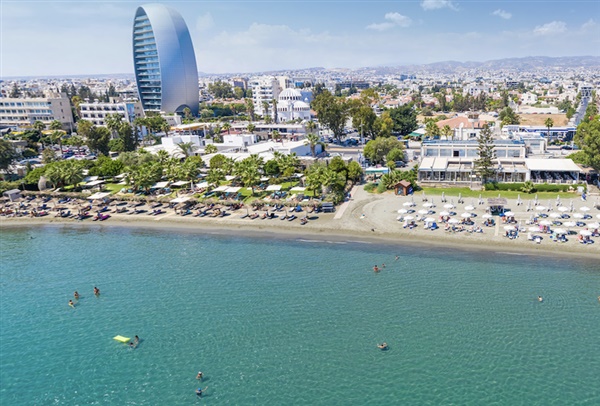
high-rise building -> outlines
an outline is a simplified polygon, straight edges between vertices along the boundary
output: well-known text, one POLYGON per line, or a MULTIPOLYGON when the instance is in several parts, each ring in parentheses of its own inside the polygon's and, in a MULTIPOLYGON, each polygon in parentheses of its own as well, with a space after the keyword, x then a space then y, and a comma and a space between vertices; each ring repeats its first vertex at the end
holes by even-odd
POLYGON ((31 126, 35 121, 40 121, 47 125, 56 120, 61 122, 64 130, 73 130, 74 124, 70 101, 66 94, 62 94, 42 98, 0 98, 0 128, 10 128, 16 130, 27 128, 31 126))
POLYGON ((134 67, 139 96, 145 111, 161 111, 167 113, 181 113, 187 106, 191 111, 193 115, 197 115, 199 108, 199 97, 198 74, 193 46, 188 29, 182 17, 177 11, 160 4, 150 4, 139 7, 135 14, 133 30, 133 45, 134 67))

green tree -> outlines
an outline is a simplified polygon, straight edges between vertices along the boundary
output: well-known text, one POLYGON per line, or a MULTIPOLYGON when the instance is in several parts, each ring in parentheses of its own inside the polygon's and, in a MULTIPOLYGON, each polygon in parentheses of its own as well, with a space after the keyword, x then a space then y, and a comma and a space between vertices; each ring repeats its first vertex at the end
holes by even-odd
POLYGON ((204 150, 205 154, 213 154, 218 152, 218 151, 217 147, 213 144, 207 144, 204 150))
POLYGON ((190 108, 189 107, 185 107, 183 110, 184 118, 187 120, 192 120, 193 118, 193 116, 190 108))
POLYGON ((318 135, 313 133, 310 133, 306 135, 306 139, 304 143, 304 145, 308 145, 309 146, 311 151, 311 155, 314 157, 316 156, 315 152, 317 144, 318 145, 320 145, 323 149, 324 151, 325 147, 325 144, 321 141, 319 136, 318 135))
POLYGON ((237 87, 234 87, 233 91, 235 99, 242 99, 244 95, 244 92, 242 88, 235 86, 237 87))
POLYGON ((184 158, 188 158, 189 156, 193 155, 196 148, 193 142, 182 142, 178 144, 177 145, 180 154, 182 154, 184 158))
POLYGON ((390 117, 393 122, 393 132, 402 135, 407 135, 418 128, 417 117, 416 111, 413 108, 412 104, 406 104, 390 110, 390 117))
POLYGON ((63 136, 65 135, 64 131, 60 130, 54 130, 50 135, 50 140, 51 138, 53 144, 57 143, 59 146, 60 156, 62 157, 63 152, 62 143, 63 136))
POLYGON ((42 121, 36 120, 32 125, 32 127, 41 133, 44 129, 45 131, 46 126, 42 121))
POLYGON ((440 129, 435 122, 436 121, 431 120, 427 122, 425 135, 432 138, 439 137, 440 133, 441 133, 440 129))
POLYGON ((77 123, 77 131, 78 135, 84 138, 87 138, 91 132, 94 126, 92 122, 87 120, 79 120, 77 123))
POLYGON ((110 130, 112 138, 116 138, 117 134, 117 132, 121 124, 123 119, 122 115, 118 113, 113 113, 115 114, 108 114, 105 118, 105 123, 106 127, 110 130))
POLYGON ((246 128, 248 132, 253 133, 255 131, 256 127, 254 124, 248 124, 247 128, 246 128))
POLYGON ((374 140, 371 140, 365 145, 363 153, 366 158, 370 160, 372 164, 382 164, 386 163, 385 158, 390 151, 394 149, 399 149, 400 151, 404 151, 404 147, 403 143, 392 137, 387 138, 383 137, 378 137, 374 140))
POLYGON ((588 121, 584 120, 578 125, 576 134, 574 140, 576 144, 581 148, 586 157, 587 164, 589 165, 597 171, 600 171, 600 118, 597 114, 596 117, 588 121))
POLYGON ((53 162, 57 160, 57 157, 55 151, 51 148, 45 148, 42 152, 42 163, 47 164, 53 162))
POLYGON ((98 152, 108 156, 109 150, 110 132, 106 127, 100 127, 92 126, 92 127, 87 137, 87 144, 90 150, 98 152))
POLYGON ((14 160, 18 158, 18 155, 12 143, 8 140, 0 139, 0 170, 8 171, 9 167, 14 160))
POLYGON ((545 121, 545 125, 547 128, 548 129, 547 136, 550 136, 550 131, 553 126, 554 126, 554 122, 553 122, 552 118, 547 118, 545 121))
POLYGON ((350 180, 354 182, 358 182, 362 178, 363 172, 362 168, 359 163, 355 161, 350 161, 347 167, 347 176, 348 180, 350 180))
POLYGON ((501 126, 510 125, 516 125, 520 124, 520 116, 518 116, 510 107, 506 107, 500 112, 498 117, 501 122, 501 126))
POLYGON ((152 185, 153 185, 161 179, 163 172, 162 166, 157 162, 145 162, 143 164, 127 168, 126 171, 125 181, 132 186, 135 191, 141 189, 148 191, 152 185))
POLYGON ((329 128, 337 139, 341 139, 347 118, 349 117, 349 106, 344 99, 333 96, 328 90, 325 90, 315 98, 312 103, 312 107, 316 111, 319 122, 329 128))
POLYGON ((280 169, 278 164, 276 160, 273 159, 266 162, 264 167, 264 171, 266 175, 271 176, 277 176, 281 174, 280 169))
POLYGON ((21 97, 22 93, 17 83, 18 82, 13 82, 13 85, 9 94, 9 97, 12 98, 17 98, 21 97))
POLYGON ((228 83, 219 80, 215 82, 208 85, 208 91, 216 98, 233 98, 234 94, 231 85, 228 83))
POLYGON ((246 105, 246 111, 250 118, 250 121, 254 121, 254 104, 251 98, 247 98, 245 103, 246 105))
POLYGON ((447 139, 453 138, 454 132, 450 126, 446 124, 446 125, 443 126, 441 130, 441 135, 442 135, 447 139))
POLYGON ((375 124, 377 119, 377 116, 373 110, 369 105, 362 105, 351 110, 352 125, 356 130, 360 132, 363 137, 375 138, 378 134, 377 133, 375 124))
POLYGON ((254 186, 256 186, 260 180, 260 176, 259 167, 256 160, 250 157, 236 163, 234 170, 235 175, 239 177, 245 187, 250 187, 252 191, 252 194, 254 194, 254 186))
POLYGON ((482 183, 484 184, 495 175, 496 171, 494 165, 494 161, 496 157, 493 134, 489 124, 485 124, 477 137, 478 147, 478 157, 474 162, 476 172, 482 179, 482 183))
POLYGON ((225 124, 224 122, 222 129, 223 127, 223 130, 227 131, 228 134, 230 134, 231 126, 231 124, 227 122, 225 124))
POLYGON ((123 145, 123 151, 133 151, 136 149, 138 142, 138 138, 134 132, 133 128, 128 122, 122 121, 119 125, 117 129, 118 136, 123 145))
POLYGON ((213 168, 211 164, 211 167, 208 172, 206 178, 207 183, 213 188, 218 187, 221 182, 225 180, 225 173, 222 169, 218 168, 213 168))

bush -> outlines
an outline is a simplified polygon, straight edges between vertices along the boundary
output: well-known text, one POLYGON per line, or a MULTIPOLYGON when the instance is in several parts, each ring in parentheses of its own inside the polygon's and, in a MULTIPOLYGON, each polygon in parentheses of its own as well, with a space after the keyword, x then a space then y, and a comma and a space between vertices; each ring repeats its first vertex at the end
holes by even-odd
POLYGON ((370 193, 375 191, 375 189, 377 189, 378 184, 374 183, 369 183, 365 185, 364 188, 365 191, 370 193))
POLYGON ((21 184, 20 181, 0 181, 0 194, 5 192, 6 191, 14 189, 19 189, 21 184))
POLYGON ((527 193, 542 192, 568 192, 571 188, 575 189, 577 186, 586 186, 583 184, 578 185, 566 184, 534 184, 530 182, 522 183, 494 183, 490 182, 485 184, 485 190, 490 191, 490 190, 507 191, 522 191, 527 193), (534 188, 530 188, 531 185, 534 188), (527 191, 531 189, 531 192, 527 191))
POLYGON ((383 193, 387 191, 387 189, 386 185, 381 182, 377 187, 377 193, 383 193))

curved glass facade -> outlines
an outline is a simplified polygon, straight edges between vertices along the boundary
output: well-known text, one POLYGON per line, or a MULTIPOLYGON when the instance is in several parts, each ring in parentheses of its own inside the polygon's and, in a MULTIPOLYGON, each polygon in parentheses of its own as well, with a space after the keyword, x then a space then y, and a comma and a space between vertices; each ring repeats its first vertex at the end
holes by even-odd
POLYGON ((168 7, 158 4, 150 4, 139 7, 136 11, 133 27, 133 48, 134 68, 139 96, 144 109, 150 111, 162 111, 166 113, 182 112, 185 107, 189 108, 194 116, 198 115, 199 104, 198 75, 194 50, 188 29, 181 15, 176 11, 168 7))

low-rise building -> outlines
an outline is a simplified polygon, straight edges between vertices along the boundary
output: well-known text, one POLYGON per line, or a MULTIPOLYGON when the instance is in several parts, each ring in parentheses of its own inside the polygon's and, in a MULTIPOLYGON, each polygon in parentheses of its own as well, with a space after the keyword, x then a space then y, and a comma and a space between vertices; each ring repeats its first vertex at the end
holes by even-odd
POLYGON ((16 130, 24 129, 30 127, 35 121, 40 121, 47 125, 56 120, 61 122, 64 130, 73 130, 74 124, 70 101, 66 94, 61 94, 55 97, 33 98, 0 98, 0 127, 9 128, 16 130))
POLYGON ((106 126, 105 120, 108 115, 115 114, 120 114, 123 120, 132 124, 135 118, 144 116, 143 108, 139 101, 123 101, 119 99, 111 99, 111 102, 100 102, 96 101, 92 103, 80 103, 80 114, 82 119, 90 121, 97 126, 106 126))

